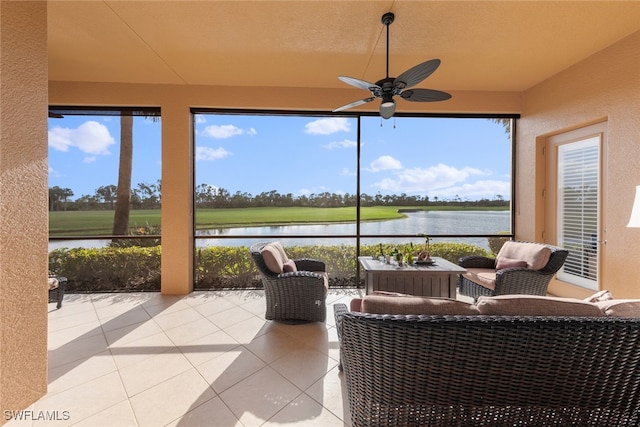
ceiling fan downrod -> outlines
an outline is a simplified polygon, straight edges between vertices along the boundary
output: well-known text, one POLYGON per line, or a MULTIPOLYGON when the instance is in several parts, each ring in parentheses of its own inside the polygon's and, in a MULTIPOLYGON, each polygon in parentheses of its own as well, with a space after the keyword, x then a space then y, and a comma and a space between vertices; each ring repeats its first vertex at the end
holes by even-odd
POLYGON ((386 26, 386 78, 389 79, 389 28, 390 24, 394 22, 395 16, 392 12, 388 12, 383 15, 381 19, 382 23, 386 26))

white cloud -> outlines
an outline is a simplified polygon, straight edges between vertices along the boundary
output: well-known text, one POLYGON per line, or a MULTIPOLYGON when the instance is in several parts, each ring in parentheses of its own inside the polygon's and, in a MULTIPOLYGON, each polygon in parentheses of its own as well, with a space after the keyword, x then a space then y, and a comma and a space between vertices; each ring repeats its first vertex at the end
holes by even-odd
POLYGON ((346 132, 350 131, 350 125, 349 121, 345 118, 323 118, 310 122, 305 125, 305 132, 309 134, 316 135, 327 135, 332 134, 338 132, 346 132))
POLYGON ((87 164, 95 162, 97 158, 94 156, 88 156, 83 159, 83 163, 87 163, 87 164))
POLYGON ((367 170, 371 172, 377 172, 387 170, 395 170, 402 169, 402 165, 400 161, 388 155, 384 155, 370 163, 370 166, 367 170))
POLYGON ((53 177, 60 177, 61 175, 58 171, 54 169, 50 166, 48 168, 48 174, 53 177))
POLYGON ((196 114, 195 119, 196 124, 199 124, 206 123, 206 118, 202 115, 197 115, 196 114))
POLYGON ((206 137, 210 137, 216 139, 225 139, 240 135, 255 135, 258 133, 254 128, 244 129, 239 128, 233 125, 209 125, 202 131, 202 135, 206 137))
POLYGON ((456 185, 460 185, 473 176, 483 176, 487 173, 475 168, 467 167, 461 169, 446 165, 441 163, 426 169, 416 168, 399 170, 395 172, 393 177, 387 177, 374 184, 374 187, 390 192, 421 193, 433 194, 437 191, 438 195, 447 193, 451 191, 452 195, 461 194, 464 192, 452 190, 456 185))
POLYGON ((48 140, 49 146, 58 151, 66 152, 71 147, 75 147, 83 152, 91 154, 102 155, 110 154, 109 150, 109 146, 115 144, 115 140, 110 134, 108 128, 104 125, 95 121, 88 121, 73 129, 69 128, 55 127, 48 132, 48 140))
POLYGON ((439 197, 453 197, 458 195, 463 199, 477 200, 483 198, 493 199, 497 195, 501 195, 506 199, 510 199, 511 189, 510 181, 483 180, 471 183, 467 183, 457 186, 453 186, 439 191, 437 195, 439 197))
POLYGON ((232 153, 228 151, 221 147, 216 149, 209 147, 198 146, 196 149, 196 161, 209 161, 221 159, 230 156, 232 153))
POLYGON ((343 168, 341 172, 341 176, 355 176, 357 175, 356 172, 353 172, 351 171, 347 168, 343 168))
POLYGON ((345 139, 341 141, 334 141, 324 145, 323 147, 329 149, 351 148, 353 148, 357 146, 357 142, 352 140, 346 139, 345 139))

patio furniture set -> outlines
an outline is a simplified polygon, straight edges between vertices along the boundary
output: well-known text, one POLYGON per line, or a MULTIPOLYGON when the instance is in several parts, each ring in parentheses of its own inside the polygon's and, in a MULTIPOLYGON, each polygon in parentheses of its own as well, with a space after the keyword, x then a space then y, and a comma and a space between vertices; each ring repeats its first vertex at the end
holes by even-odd
MULTIPOLYGON (((591 301, 544 296, 551 278, 562 266, 569 252, 553 246, 524 242, 507 242, 494 259, 474 256, 460 259, 459 266, 438 258, 431 267, 389 265, 368 257, 360 257, 359 262, 365 272, 366 296, 351 301, 351 305, 334 304, 334 313, 340 348, 340 368, 345 377, 352 426, 566 426, 640 426, 640 300, 614 300, 601 291, 591 301), (473 298, 473 303, 455 300, 456 287, 459 293, 473 298)), ((268 319, 291 321, 324 321, 327 280, 324 263, 316 260, 289 260, 280 244, 252 245, 251 252, 264 284, 268 319)))

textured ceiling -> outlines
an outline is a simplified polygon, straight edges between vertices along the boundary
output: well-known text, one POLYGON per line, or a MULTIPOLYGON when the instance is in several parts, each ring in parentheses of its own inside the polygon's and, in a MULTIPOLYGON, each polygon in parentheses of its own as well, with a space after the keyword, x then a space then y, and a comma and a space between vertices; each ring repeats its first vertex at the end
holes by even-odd
POLYGON ((345 75, 374 82, 385 76, 386 33, 380 19, 384 12, 392 11, 397 16, 390 28, 390 74, 393 78, 412 66, 433 58, 442 59, 441 67, 424 82, 416 86, 448 91, 523 91, 640 29, 640 1, 333 1, 66 1, 48 0, 49 80, 54 81, 80 81, 230 86, 345 88, 337 76, 345 75))

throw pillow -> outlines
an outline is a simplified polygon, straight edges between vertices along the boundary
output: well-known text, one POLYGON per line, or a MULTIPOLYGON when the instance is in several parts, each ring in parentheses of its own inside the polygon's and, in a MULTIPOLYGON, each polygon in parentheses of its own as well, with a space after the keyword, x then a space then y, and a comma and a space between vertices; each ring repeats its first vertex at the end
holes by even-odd
POLYGON ((492 297, 484 296, 480 296, 476 304, 479 312, 484 315, 499 316, 560 316, 583 317, 601 317, 605 315, 600 308, 594 304, 588 303, 580 299, 526 295, 501 295, 492 297))
POLYGON ((508 268, 527 268, 527 262, 523 260, 519 260, 505 257, 498 257, 496 264, 496 270, 500 270, 508 268))
POLYGON ((283 264, 283 272, 297 272, 297 268, 294 260, 290 259, 287 259, 283 264))
POLYGON ((592 303, 603 301, 607 301, 615 299, 614 298, 610 291, 606 290, 602 290, 598 292, 589 297, 584 299, 584 301, 592 303))
POLYGON ((263 259, 268 269, 272 272, 278 274, 283 273, 283 265, 284 261, 281 256, 279 249, 275 247, 271 244, 267 244, 262 248, 261 253, 263 259))
POLYGON ((613 300, 596 302, 595 305, 601 309, 607 316, 611 317, 634 318, 640 318, 640 300, 636 299, 621 299, 613 300))

